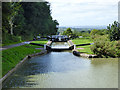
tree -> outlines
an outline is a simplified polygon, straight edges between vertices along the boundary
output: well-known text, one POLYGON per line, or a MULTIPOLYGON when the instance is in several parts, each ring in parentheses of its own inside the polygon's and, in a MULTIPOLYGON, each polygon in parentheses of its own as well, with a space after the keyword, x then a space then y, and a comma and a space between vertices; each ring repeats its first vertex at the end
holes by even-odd
POLYGON ((48 2, 36 2, 32 3, 31 2, 27 3, 22 3, 22 4, 24 11, 24 15, 26 22, 27 26, 24 28, 28 31, 29 29, 29 32, 25 32, 29 34, 29 35, 33 33, 34 35, 38 35, 40 33, 42 36, 47 35, 56 34, 57 30, 57 25, 58 25, 60 24, 56 21, 58 20, 53 20, 51 16, 50 5, 48 2))
POLYGON ((3 34, 2 34, 4 38, 3 39, 3 43, 6 39, 6 42, 11 41, 15 38, 22 37, 22 40, 30 40, 32 39, 39 34, 41 34, 41 36, 56 34, 58 27, 56 27, 60 24, 56 21, 58 20, 53 20, 52 15, 51 17, 50 3, 46 2, 15 2, 3 2, 2 7, 2 28, 3 34))
POLYGON ((66 31, 63 32, 63 35, 72 36, 73 34, 73 30, 72 32, 71 28, 67 28, 66 31))
POLYGON ((99 33, 99 30, 95 29, 93 29, 90 34, 91 36, 95 35, 99 33))
POLYGON ((15 18, 14 21, 13 25, 14 23, 14 28, 13 29, 14 35, 19 36, 26 34, 24 32, 24 26, 26 25, 24 15, 23 16, 24 12, 24 11, 22 7, 21 7, 18 12, 18 13, 15 18))
POLYGON ((109 37, 109 38, 111 41, 120 40, 120 26, 118 22, 114 21, 114 22, 111 26, 109 23, 109 26, 107 26, 109 37))

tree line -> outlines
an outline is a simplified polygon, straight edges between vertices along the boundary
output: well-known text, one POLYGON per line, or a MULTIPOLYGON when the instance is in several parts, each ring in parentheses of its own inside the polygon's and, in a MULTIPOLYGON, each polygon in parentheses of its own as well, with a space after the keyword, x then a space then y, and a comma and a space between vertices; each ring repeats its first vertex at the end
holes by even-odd
POLYGON ((49 2, 3 2, 2 5, 2 31, 3 43, 16 42, 14 41, 25 40, 29 40, 33 38, 35 36, 40 35, 42 36, 56 34, 58 28, 56 26, 60 24, 56 21, 58 20, 53 20, 53 19, 51 15, 50 4, 49 2))

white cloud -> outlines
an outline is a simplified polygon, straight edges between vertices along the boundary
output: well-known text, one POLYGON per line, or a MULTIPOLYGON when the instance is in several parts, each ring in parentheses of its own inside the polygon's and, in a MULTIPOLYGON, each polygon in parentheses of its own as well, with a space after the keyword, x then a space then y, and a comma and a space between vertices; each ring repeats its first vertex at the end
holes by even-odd
POLYGON ((54 19, 57 19, 60 24, 60 26, 66 25, 68 26, 75 25, 73 26, 84 25, 100 25, 98 24, 104 25, 108 25, 108 24, 113 22, 113 21, 117 20, 118 12, 118 5, 117 5, 119 0, 47 0, 51 3, 52 15, 54 19))

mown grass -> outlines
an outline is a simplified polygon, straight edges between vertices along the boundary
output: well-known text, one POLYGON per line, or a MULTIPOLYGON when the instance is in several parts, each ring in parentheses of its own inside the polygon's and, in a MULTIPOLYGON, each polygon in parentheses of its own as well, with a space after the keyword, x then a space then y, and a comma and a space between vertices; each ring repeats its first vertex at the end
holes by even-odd
POLYGON ((33 41, 30 43, 36 43, 41 44, 45 44, 49 41, 45 40, 47 41, 43 40, 45 41, 37 40, 39 41, 33 41))
MULTIPOLYGON (((93 41, 89 38, 76 38, 78 39, 73 39, 72 42, 77 45, 78 44, 84 44, 89 43, 93 43, 93 41)), ((82 49, 77 49, 79 52, 84 53, 91 54, 95 54, 91 51, 90 46, 92 45, 87 45, 85 46, 78 46, 75 48, 84 48, 82 49)))
MULTIPOLYGON (((13 68, 26 56, 30 54, 32 54, 37 53, 41 51, 40 49, 36 49, 34 48, 39 48, 42 46, 38 46, 26 44, 27 45, 24 45, 12 48, 8 49, 2 51, 2 76, 3 76, 9 71, 13 68)), ((45 41, 43 41, 41 42, 39 41, 40 44, 42 44, 46 42, 48 41, 43 42, 45 41)))

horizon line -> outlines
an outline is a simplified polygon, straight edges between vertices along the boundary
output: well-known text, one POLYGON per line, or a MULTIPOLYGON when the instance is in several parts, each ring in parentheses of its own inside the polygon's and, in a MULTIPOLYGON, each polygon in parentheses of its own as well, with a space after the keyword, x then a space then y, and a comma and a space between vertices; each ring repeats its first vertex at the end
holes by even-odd
POLYGON ((78 27, 89 26, 106 26, 107 27, 109 25, 84 25, 74 26, 70 25, 72 26, 66 26, 68 25, 64 26, 58 26, 61 27, 78 27))

